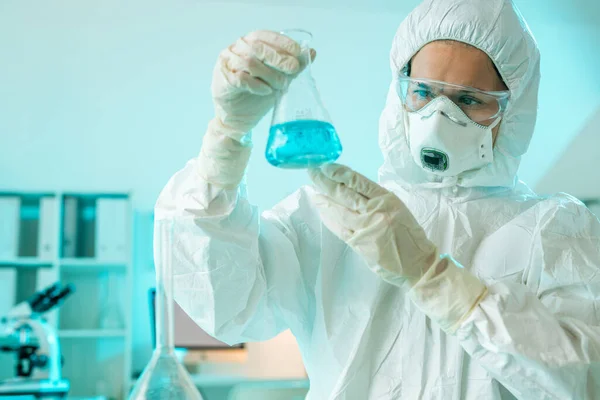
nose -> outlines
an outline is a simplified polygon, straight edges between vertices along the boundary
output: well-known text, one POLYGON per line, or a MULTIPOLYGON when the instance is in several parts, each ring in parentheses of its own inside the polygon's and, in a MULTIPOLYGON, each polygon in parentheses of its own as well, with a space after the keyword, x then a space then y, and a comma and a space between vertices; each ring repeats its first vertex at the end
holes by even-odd
POLYGON ((420 112, 422 119, 426 119, 430 118, 438 113, 452 122, 462 127, 466 127, 467 123, 458 119, 442 110, 438 110, 434 109, 427 114, 420 112))
POLYGON ((450 120, 454 123, 460 126, 465 127, 468 125, 466 123, 455 118, 449 115, 445 112, 444 111, 440 111, 440 114, 450 120))

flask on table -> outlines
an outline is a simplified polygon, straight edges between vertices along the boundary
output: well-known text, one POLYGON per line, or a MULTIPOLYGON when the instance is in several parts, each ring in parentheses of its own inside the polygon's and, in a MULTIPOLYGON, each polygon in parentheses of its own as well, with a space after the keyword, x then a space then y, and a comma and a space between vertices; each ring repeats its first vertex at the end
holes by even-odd
POLYGON ((158 221, 155 226, 156 232, 154 244, 155 248, 156 287, 155 313, 156 346, 150 360, 136 384, 129 398, 131 400, 202 400, 202 397, 190 377, 187 371, 177 358, 174 351, 173 298, 173 280, 172 257, 174 221, 158 221))

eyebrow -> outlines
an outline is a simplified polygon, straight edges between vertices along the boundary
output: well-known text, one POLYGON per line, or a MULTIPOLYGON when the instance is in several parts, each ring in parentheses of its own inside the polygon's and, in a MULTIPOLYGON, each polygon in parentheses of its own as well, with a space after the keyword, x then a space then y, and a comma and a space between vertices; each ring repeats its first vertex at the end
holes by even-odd
POLYGON ((477 92, 469 90, 460 90, 455 93, 457 94, 470 94, 477 93, 477 92))
MULTIPOLYGON (((458 90, 454 92, 451 94, 455 95, 472 94, 477 92, 470 90, 458 90)), ((428 84, 421 82, 417 82, 417 86, 421 88, 427 89, 431 90, 431 86, 428 85, 428 84)), ((444 93, 443 89, 438 93, 444 93)))

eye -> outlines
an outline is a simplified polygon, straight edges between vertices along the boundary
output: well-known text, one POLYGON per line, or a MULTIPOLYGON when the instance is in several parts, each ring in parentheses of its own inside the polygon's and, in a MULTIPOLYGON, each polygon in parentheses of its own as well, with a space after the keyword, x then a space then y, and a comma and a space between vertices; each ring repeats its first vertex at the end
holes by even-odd
POLYGON ((420 99, 426 99, 431 97, 434 95, 429 90, 420 88, 422 89, 416 89, 412 91, 413 96, 414 96, 420 99))
POLYGON ((468 95, 463 95, 458 98, 459 105, 472 106, 477 106, 485 104, 480 100, 472 96, 468 95))

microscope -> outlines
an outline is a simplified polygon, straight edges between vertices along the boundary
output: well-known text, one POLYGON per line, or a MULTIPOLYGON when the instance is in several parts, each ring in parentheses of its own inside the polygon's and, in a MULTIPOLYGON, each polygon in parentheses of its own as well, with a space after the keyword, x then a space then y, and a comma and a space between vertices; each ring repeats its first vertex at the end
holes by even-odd
POLYGON ((41 315, 60 305, 74 290, 73 285, 63 285, 56 283, 41 291, 35 293, 30 299, 18 304, 8 312, 8 314, 0 319, 0 351, 16 353, 15 377, 0 382, 0 399, 7 397, 11 399, 39 399, 52 400, 65 398, 70 388, 69 381, 62 378, 61 372, 62 366, 62 357, 56 330, 41 315))

